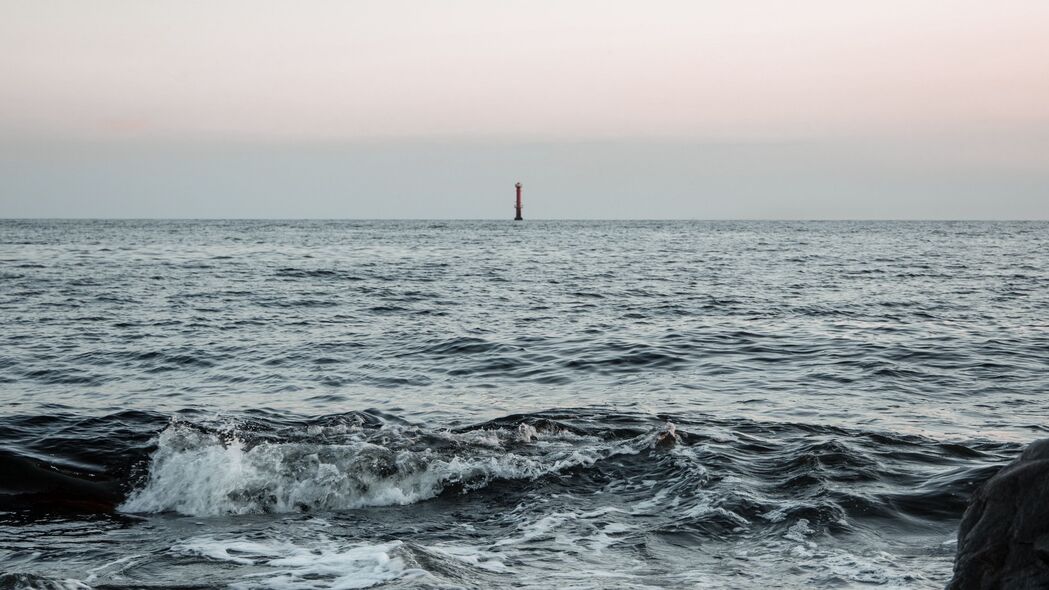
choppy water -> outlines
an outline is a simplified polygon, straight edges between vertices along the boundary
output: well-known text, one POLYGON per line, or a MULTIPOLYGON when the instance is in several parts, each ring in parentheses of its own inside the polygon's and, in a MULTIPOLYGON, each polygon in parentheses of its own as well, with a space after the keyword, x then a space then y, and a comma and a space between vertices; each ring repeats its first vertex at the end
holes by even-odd
POLYGON ((950 573, 954 532, 970 491, 1031 440, 1049 433, 1049 223, 489 222, 272 222, 0 221, 0 572, 0 588, 52 587, 421 588, 741 588, 942 587, 950 573))

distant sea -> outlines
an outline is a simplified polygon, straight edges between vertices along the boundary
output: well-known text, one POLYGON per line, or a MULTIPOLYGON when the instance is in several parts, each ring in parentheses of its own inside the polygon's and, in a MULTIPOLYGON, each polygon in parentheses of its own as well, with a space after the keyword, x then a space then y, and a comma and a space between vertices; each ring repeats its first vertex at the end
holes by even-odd
POLYGON ((1049 434, 1049 224, 1036 222, 266 221, 5 221, 0 229, 0 588, 619 588, 941 588, 950 576, 958 522, 971 492, 1030 441, 1049 434))

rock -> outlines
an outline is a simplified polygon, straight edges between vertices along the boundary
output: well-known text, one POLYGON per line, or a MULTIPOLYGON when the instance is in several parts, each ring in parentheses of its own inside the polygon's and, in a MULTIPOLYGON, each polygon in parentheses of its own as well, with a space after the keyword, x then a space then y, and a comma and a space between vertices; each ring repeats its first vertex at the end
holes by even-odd
POLYGON ((672 423, 667 421, 663 431, 658 434, 657 435, 653 443, 653 447, 667 449, 673 447, 680 441, 680 437, 676 433, 676 426, 672 423))
POLYGON ((1016 460, 1005 467, 977 490, 965 512, 960 526, 953 578, 948 585, 948 590, 1032 590, 1049 588, 1049 439, 1043 439, 1030 444, 1016 460))

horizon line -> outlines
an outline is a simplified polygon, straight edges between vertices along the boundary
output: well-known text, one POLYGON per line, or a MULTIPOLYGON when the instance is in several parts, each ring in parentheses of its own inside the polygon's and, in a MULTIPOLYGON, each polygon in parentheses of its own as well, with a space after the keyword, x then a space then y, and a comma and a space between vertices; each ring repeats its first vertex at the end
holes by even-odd
MULTIPOLYGON (((947 223, 970 222, 1049 222, 1049 218, 840 218, 834 217, 816 218, 696 218, 675 217, 677 218, 526 218, 521 222, 549 222, 554 221, 585 222, 589 221, 650 222, 844 222, 940 222, 947 223)), ((497 217, 487 218, 402 218, 397 217, 375 218, 329 217, 135 217, 0 217, 1 222, 12 221, 328 221, 351 222, 378 221, 456 222, 473 222, 506 221, 512 224, 517 222, 511 218, 497 217)))

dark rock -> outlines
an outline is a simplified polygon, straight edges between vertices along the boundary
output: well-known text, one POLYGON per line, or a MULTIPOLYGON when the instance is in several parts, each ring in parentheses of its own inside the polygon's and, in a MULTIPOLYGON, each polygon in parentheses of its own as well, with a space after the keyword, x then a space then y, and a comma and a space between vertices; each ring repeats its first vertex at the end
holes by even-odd
POLYGON ((1049 589, 1049 439, 1043 439, 1030 444, 1019 457, 986 482, 973 496, 960 524, 953 579, 948 585, 948 590, 1037 590, 1049 589))

